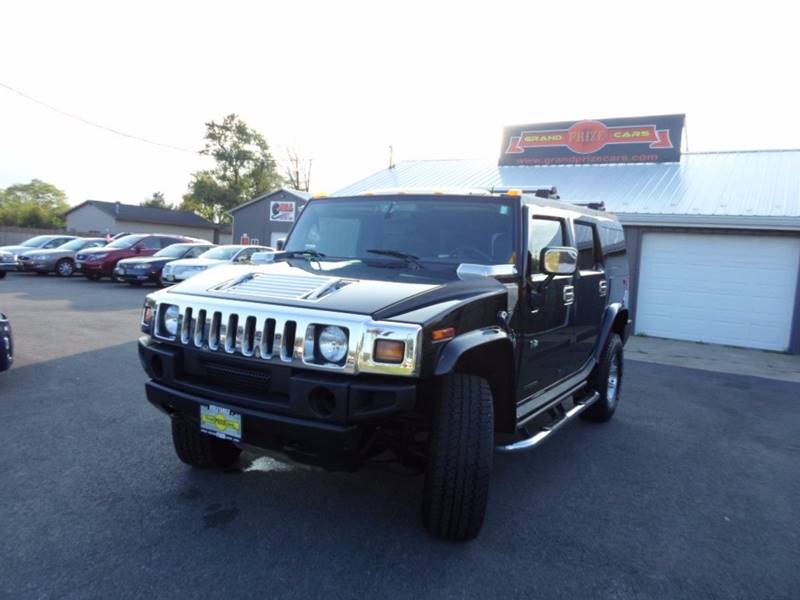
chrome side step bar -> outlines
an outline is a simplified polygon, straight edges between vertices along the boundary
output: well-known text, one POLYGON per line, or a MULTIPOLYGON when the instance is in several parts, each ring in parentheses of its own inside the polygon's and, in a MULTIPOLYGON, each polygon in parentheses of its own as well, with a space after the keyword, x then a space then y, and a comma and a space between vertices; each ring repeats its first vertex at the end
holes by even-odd
POLYGON ((507 444, 495 446, 496 451, 506 453, 516 452, 533 448, 541 444, 565 424, 571 421, 600 398, 599 392, 593 392, 591 395, 577 403, 560 418, 551 424, 541 428, 531 437, 507 444))

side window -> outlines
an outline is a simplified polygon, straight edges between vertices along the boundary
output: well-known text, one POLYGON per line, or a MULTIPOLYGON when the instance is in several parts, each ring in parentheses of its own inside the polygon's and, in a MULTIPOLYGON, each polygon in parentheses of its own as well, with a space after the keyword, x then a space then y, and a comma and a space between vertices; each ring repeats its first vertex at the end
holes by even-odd
POLYGON ((531 223, 528 242, 530 270, 531 273, 540 273, 541 271, 539 263, 541 252, 544 248, 554 246, 565 246, 564 225, 563 220, 534 217, 531 223))
POLYGON ((234 262, 239 263, 249 263, 252 255, 256 250, 256 248, 249 248, 241 251, 236 257, 234 262))
POLYGON ((161 238, 152 236, 143 239, 140 243, 142 247, 149 249, 160 249, 164 246, 161 245, 161 238))
POLYGON ((158 238, 160 245, 157 247, 162 249, 167 247, 176 243, 180 243, 184 240, 173 238, 161 237, 163 238, 158 238))
POLYGON ((615 254, 624 253, 626 248, 624 232, 621 226, 617 225, 611 225, 601 224, 599 231, 603 255, 607 256, 615 254))
POLYGON ((47 242, 43 247, 43 249, 50 249, 55 248, 59 246, 65 242, 62 238, 56 238, 47 242))
POLYGON ((186 257, 189 258, 194 258, 199 256, 210 248, 205 246, 199 246, 191 249, 188 253, 186 257))
POLYGON ((592 270, 596 268, 600 262, 598 259, 596 251, 597 246, 595 228, 591 225, 579 223, 575 223, 575 239, 578 252, 578 262, 577 266, 578 270, 592 270))

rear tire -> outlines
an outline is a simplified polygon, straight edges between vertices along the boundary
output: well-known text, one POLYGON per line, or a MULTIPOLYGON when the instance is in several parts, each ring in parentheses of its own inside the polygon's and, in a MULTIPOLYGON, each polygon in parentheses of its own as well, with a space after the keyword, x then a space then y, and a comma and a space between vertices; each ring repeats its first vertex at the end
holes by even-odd
POLYGON ((611 333, 602 352, 601 358, 590 376, 588 383, 589 390, 600 393, 600 398, 580 415, 586 420, 596 422, 604 422, 609 420, 613 415, 619 403, 624 361, 623 350, 623 344, 619 335, 611 333))
POLYGON ((86 274, 85 276, 88 280, 93 281, 97 281, 101 279, 101 276, 96 274, 86 274))
POLYGON ((196 425, 188 421, 178 418, 172 418, 172 437, 175 450, 179 459, 186 464, 194 467, 212 469, 222 469, 235 463, 241 453, 241 449, 231 442, 219 439, 209 435, 201 433, 196 425))
POLYGON ((74 272, 74 264, 71 260, 67 259, 62 259, 58 261, 55 267, 55 272, 58 276, 67 278, 72 276, 74 272))
POLYGON ((6 277, 6 271, 0 271, 0 279, 2 279, 6 277))
POLYGON ((473 375, 452 374, 443 381, 441 397, 435 409, 423 498, 423 518, 426 529, 434 536, 449 540, 466 541, 477 536, 485 519, 494 444, 493 407, 490 387, 485 379, 473 375))

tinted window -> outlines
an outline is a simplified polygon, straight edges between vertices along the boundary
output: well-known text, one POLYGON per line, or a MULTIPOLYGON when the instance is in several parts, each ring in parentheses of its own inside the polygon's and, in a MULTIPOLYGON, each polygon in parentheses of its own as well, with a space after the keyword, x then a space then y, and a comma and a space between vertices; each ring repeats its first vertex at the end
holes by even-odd
POLYGON ((147 249, 159 249, 162 247, 161 240, 162 238, 155 237, 147 237, 143 239, 139 245, 147 249))
POLYGON ((161 248, 165 248, 178 243, 184 242, 184 240, 176 238, 159 238, 161 248))
POLYGON ((146 236, 143 235, 129 235, 116 239, 107 245, 108 248, 127 248, 131 247, 141 240, 146 236))
POLYGON ((186 258, 193 258, 198 257, 205 252, 211 248, 210 246, 198 246, 193 248, 186 254, 186 258))
POLYGON ((242 249, 242 246, 221 246, 210 249, 201 255, 202 258, 210 259, 229 260, 238 252, 242 249))
POLYGON ((578 252, 578 261, 577 268, 580 270, 591 270, 595 268, 599 262, 596 255, 595 228, 587 224, 575 223, 575 233, 576 245, 578 252))
POLYGON ((624 232, 621 226, 608 224, 601 224, 599 229, 600 240, 604 256, 624 252, 626 248, 624 232))
POLYGON ((71 238, 55 238, 45 244, 42 248, 49 249, 56 248, 62 245, 71 238))
POLYGON ((376 197, 360 199, 329 199, 309 203, 298 218, 286 246, 289 251, 315 250, 330 257, 359 259, 366 261, 377 260, 383 250, 415 255, 420 261, 456 266, 461 263, 496 264, 508 263, 513 257, 515 210, 511 203, 492 198, 460 198, 417 197, 410 195, 395 197, 376 197))
POLYGON ((547 247, 558 246, 564 246, 564 226, 561 220, 555 219, 533 218, 529 234, 529 257, 532 273, 537 273, 541 272, 539 263, 542 250, 547 247))

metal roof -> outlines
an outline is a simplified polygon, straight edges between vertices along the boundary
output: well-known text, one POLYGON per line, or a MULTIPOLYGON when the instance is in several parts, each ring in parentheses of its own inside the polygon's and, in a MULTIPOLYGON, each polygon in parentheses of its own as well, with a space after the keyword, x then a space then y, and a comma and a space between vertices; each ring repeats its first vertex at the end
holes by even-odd
POLYGON ((63 213, 66 215, 86 205, 92 205, 118 220, 160 225, 168 225, 209 229, 216 229, 217 226, 204 218, 192 212, 136 205, 123 204, 118 202, 112 202, 92 200, 88 200, 63 213))
POLYGON ((556 186, 562 199, 579 203, 604 202, 608 210, 617 214, 622 222, 630 224, 760 228, 800 230, 800 150, 683 153, 679 163, 588 165, 518 166, 499 166, 487 160, 430 160, 401 162, 393 168, 380 171, 337 192, 335 196, 353 195, 378 188, 489 188, 493 187, 523 188, 556 186))

